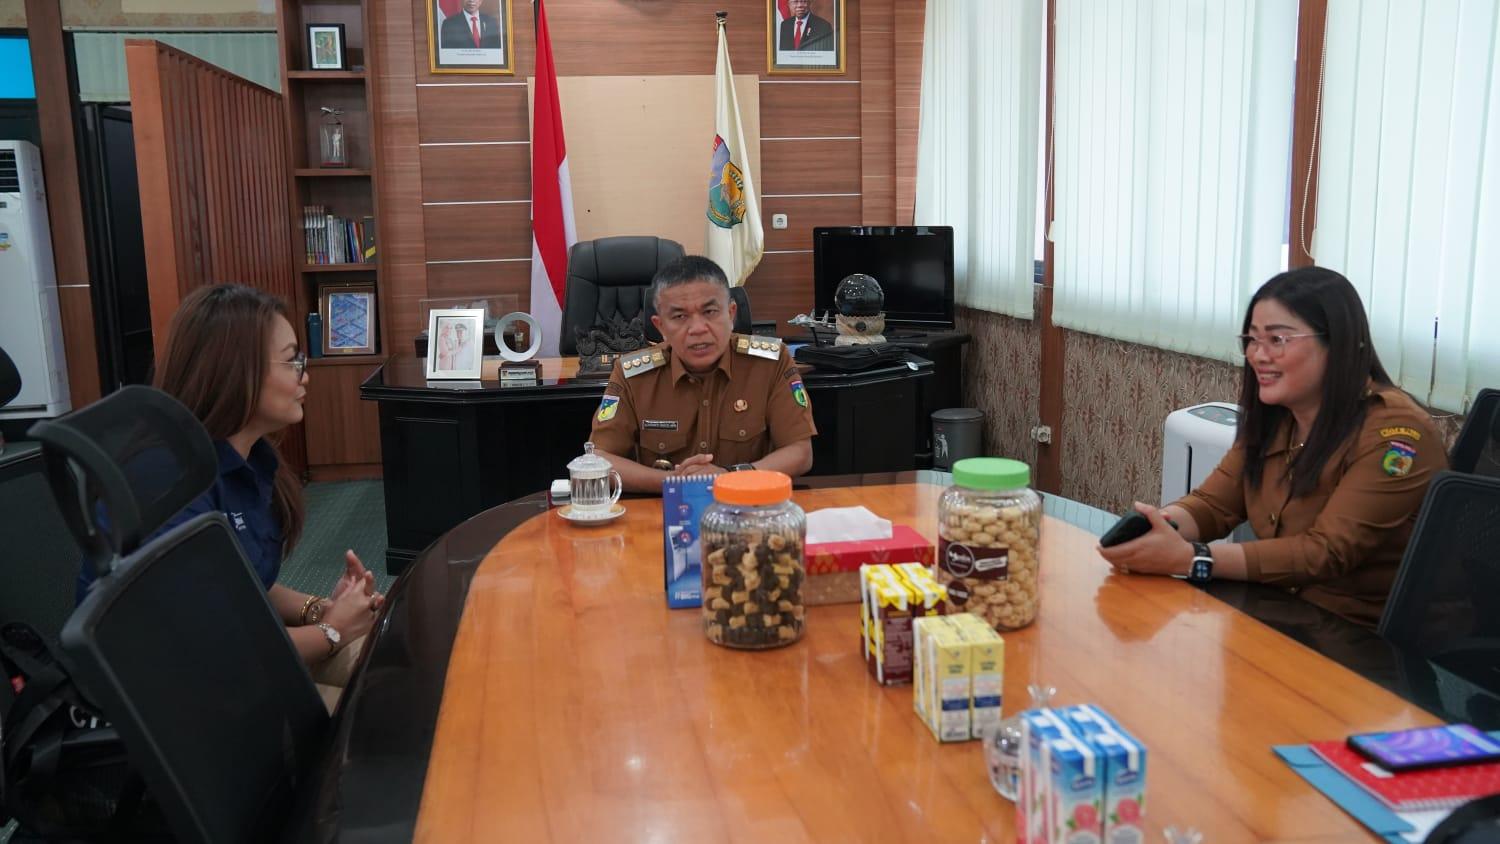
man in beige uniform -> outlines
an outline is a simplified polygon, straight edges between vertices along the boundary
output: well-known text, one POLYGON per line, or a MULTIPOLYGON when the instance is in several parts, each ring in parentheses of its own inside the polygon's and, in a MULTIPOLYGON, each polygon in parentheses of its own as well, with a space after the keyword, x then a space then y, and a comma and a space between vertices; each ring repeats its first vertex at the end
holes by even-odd
POLYGON ((620 473, 627 491, 660 492, 662 479, 670 474, 711 474, 748 468, 775 470, 797 477, 812 467, 811 437, 816 434, 807 393, 789 354, 778 339, 732 334, 736 305, 730 300, 728 281, 717 263, 700 256, 686 256, 663 267, 654 278, 650 294, 657 312, 651 319, 666 342, 618 359, 594 419, 591 442, 620 473))

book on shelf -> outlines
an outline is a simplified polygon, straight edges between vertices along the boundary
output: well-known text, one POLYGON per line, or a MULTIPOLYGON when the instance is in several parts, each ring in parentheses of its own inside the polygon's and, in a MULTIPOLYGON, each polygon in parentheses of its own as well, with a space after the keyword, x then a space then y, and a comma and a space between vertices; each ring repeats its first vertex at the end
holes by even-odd
POLYGON ((306 205, 303 209, 303 222, 306 264, 313 265, 375 263, 375 222, 373 217, 367 216, 357 219, 334 215, 325 205, 306 205))

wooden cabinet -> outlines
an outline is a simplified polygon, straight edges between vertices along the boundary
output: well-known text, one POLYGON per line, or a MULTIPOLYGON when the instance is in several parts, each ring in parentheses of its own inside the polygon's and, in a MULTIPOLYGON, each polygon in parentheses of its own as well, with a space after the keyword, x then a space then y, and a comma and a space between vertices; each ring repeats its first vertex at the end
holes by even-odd
MULTIPOLYGON (((307 334, 307 315, 321 312, 323 290, 331 285, 370 285, 376 293, 369 326, 375 353, 339 355, 326 354, 310 362, 311 381, 305 408, 305 433, 308 450, 308 475, 312 480, 379 476, 380 456, 376 408, 359 400, 359 384, 384 361, 390 344, 381 317, 386 299, 381 284, 381 243, 374 79, 377 67, 368 0, 276 0, 291 187, 287 219, 292 234, 297 275, 294 321, 299 334, 307 334), (310 50, 309 27, 338 27, 342 41, 342 69, 315 69, 310 50), (345 166, 326 166, 319 139, 327 117, 326 108, 339 111, 345 166), (340 219, 358 223, 361 233, 373 231, 374 251, 369 256, 351 229, 342 249, 332 247, 329 240, 344 231, 340 219), (308 231, 318 230, 322 239, 309 242, 308 231)), ((322 314, 325 335, 329 316, 322 314)))

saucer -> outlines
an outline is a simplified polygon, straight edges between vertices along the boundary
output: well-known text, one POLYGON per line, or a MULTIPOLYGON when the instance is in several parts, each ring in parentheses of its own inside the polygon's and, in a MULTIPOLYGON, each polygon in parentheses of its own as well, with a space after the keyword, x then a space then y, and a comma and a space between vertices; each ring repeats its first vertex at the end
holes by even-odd
POLYGON ((575 513, 571 504, 562 506, 558 512, 562 518, 575 523, 586 524, 601 523, 610 521, 625 513, 625 507, 616 502, 609 511, 596 515, 583 515, 575 513))

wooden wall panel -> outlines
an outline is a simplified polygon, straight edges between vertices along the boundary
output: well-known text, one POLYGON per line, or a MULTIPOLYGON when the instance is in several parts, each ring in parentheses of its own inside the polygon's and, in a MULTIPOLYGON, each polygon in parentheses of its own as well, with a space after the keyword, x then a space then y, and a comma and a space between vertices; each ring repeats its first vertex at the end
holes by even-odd
POLYGON ((782 330, 790 330, 784 322, 797 314, 810 311, 813 304, 813 255, 809 252, 776 253, 772 252, 764 255, 756 270, 747 281, 746 288, 752 307, 752 315, 755 320, 774 320, 782 330))
POLYGON ((420 161, 423 178, 423 201, 428 202, 517 200, 530 200, 530 152, 528 144, 484 144, 459 146, 424 146, 420 148, 420 161))
POLYGON ((761 190, 764 195, 847 193, 857 194, 861 191, 860 156, 860 142, 856 140, 821 140, 817 141, 762 141, 762 157, 761 190))
POLYGON ((874 225, 890 225, 896 222, 895 103, 895 28, 894 0, 866 0, 861 11, 861 35, 862 39, 860 101, 862 222, 874 225))
POLYGON ((413 0, 370 0, 374 52, 381 57, 373 86, 377 102, 377 157, 380 181, 382 216, 379 222, 378 242, 381 255, 381 300, 388 348, 394 352, 410 352, 413 338, 426 327, 419 303, 428 296, 419 145, 418 90, 415 86, 415 51, 425 47, 425 28, 419 40, 413 26, 413 0))
POLYGON ((427 261, 519 258, 531 255, 530 204, 491 205, 423 206, 427 261))
POLYGON ((531 265, 528 261, 519 261, 449 264, 433 264, 428 267, 428 289, 432 297, 473 297, 503 295, 517 295, 517 308, 524 310, 529 296, 531 265))
POLYGON ((813 81, 794 83, 778 81, 761 85, 761 139, 780 137, 800 137, 859 136, 861 132, 861 85, 813 81))
POLYGON ((529 118, 527 110, 527 84, 523 81, 494 83, 467 83, 451 82, 426 84, 416 89, 417 107, 420 114, 419 135, 421 143, 441 143, 491 141, 524 141, 529 139, 529 118))
POLYGON ((861 197, 791 197, 766 199, 762 206, 763 226, 765 237, 765 249, 773 251, 798 250, 812 250, 812 229, 818 226, 839 226, 862 225, 861 197), (783 230, 772 229, 772 214, 783 213, 788 216, 788 228, 783 230))
POLYGON ((126 47, 132 98, 143 229, 150 248, 147 257, 153 331, 158 349, 164 341, 166 327, 182 296, 198 286, 231 280, 249 284, 295 303, 294 253, 286 215, 290 206, 286 124, 279 95, 180 51, 154 41, 129 40, 126 47))
POLYGON ((43 170, 59 300, 60 316, 71 404, 77 409, 101 397, 101 386, 88 259, 81 237, 84 225, 68 70, 70 62, 66 52, 59 5, 55 0, 26 0, 25 10, 36 89, 43 170))
POLYGON ((894 47, 896 56, 894 69, 896 189, 896 225, 910 225, 914 219, 917 137, 919 124, 921 72, 923 58, 922 51, 926 0, 904 0, 896 4, 894 14, 894 47))

